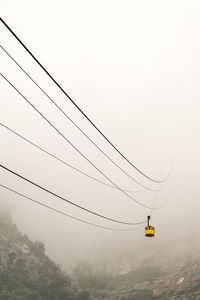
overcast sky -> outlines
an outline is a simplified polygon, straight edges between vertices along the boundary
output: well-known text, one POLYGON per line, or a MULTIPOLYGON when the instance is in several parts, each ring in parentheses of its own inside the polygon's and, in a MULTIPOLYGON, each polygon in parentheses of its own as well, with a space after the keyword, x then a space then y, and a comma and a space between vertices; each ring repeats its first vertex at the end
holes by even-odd
MULTIPOLYGON (((173 169, 167 185, 157 196, 157 205, 167 204, 162 209, 154 212, 152 220, 156 227, 158 240, 168 233, 169 224, 174 226, 174 230, 181 238, 198 224, 199 205, 200 125, 200 43, 199 39, 200 19, 200 1, 104 1, 76 1, 0 0, 0 15, 81 108, 92 120, 131 161, 146 174, 156 179, 164 178, 167 174, 173 159, 173 169)), ((151 211, 138 205, 119 191, 103 186, 59 163, 0 127, 1 145, 0 163, 78 204, 111 217, 129 221, 143 221, 151 211)), ((0 193, 2 199, 13 203, 15 220, 23 231, 29 233, 31 238, 43 240, 47 245, 49 253, 64 256, 66 249, 73 248, 87 241, 88 245, 108 239, 117 240, 120 234, 101 230, 59 216, 2 189, 0 193)), ((103 181, 109 182, 89 164, 44 121, 1 76, 0 81, 0 121, 81 170, 103 181)), ((63 134, 99 168, 124 189, 137 190, 142 189, 118 170, 63 116, 6 55, 0 48, 0 59, 1 73, 9 79, 33 104, 45 114, 63 134)), ((150 187, 158 187, 133 170, 105 141, 52 82, 13 37, 4 26, 0 23, 0 35, 1 45, 10 53, 56 102, 102 149, 139 182, 150 187)), ((40 201, 78 217, 102 225, 114 227, 119 226, 90 215, 42 192, 5 171, 0 170, 0 182, 40 201)), ((147 192, 129 195, 151 207, 156 193, 147 192)), ((143 228, 124 235, 124 239, 141 241, 144 237, 143 228)))

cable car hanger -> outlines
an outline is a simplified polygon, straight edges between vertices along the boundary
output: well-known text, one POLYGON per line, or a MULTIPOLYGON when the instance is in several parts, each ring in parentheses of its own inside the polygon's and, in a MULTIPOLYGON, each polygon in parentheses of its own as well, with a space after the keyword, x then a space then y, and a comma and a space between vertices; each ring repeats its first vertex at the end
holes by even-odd
POLYGON ((155 235, 155 227, 151 226, 149 223, 151 216, 147 216, 147 226, 145 228, 145 236, 148 237, 154 237, 155 235))

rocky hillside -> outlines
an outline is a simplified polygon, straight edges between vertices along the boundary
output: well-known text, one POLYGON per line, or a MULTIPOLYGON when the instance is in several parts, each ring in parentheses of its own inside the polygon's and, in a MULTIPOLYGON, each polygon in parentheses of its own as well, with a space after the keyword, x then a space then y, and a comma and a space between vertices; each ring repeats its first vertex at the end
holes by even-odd
POLYGON ((89 293, 72 288, 71 280, 69 276, 63 274, 59 267, 45 255, 44 245, 40 242, 33 243, 28 237, 20 233, 15 225, 12 224, 9 211, 1 207, 0 220, 0 299, 9 300, 56 300, 62 300, 66 299, 77 300, 85 300, 90 299, 89 293))
POLYGON ((127 268, 127 261, 120 273, 113 276, 110 274, 94 271, 94 266, 86 264, 80 264, 74 271, 74 277, 77 283, 77 285, 83 288, 87 288, 96 300, 166 300, 170 299, 179 300, 200 300, 200 247, 195 249, 189 245, 188 250, 182 253, 178 250, 176 254, 165 253, 152 253, 146 256, 137 267, 133 267, 132 270, 127 268))
POLYGON ((180 250, 173 254, 172 251, 163 252, 157 249, 155 253, 146 253, 139 256, 128 258, 123 257, 121 262, 117 261, 118 268, 109 268, 108 264, 99 266, 87 263, 81 263, 77 265, 70 276, 63 273, 59 267, 51 260, 46 256, 44 244, 40 242, 33 242, 25 235, 21 234, 11 220, 9 211, 1 207, 0 216, 0 300, 110 300, 173 300, 200 300, 200 248, 196 242, 194 247, 188 244, 188 250, 180 254, 180 250))
POLYGON ((168 263, 172 263, 170 272, 163 267, 161 268, 154 265, 147 267, 143 267, 136 271, 133 271, 125 275, 116 277, 111 281, 111 286, 103 290, 95 291, 96 299, 130 300, 146 300, 144 299, 153 300, 169 300, 167 299, 187 300, 191 299, 196 300, 200 300, 200 257, 192 260, 191 258, 184 262, 179 260, 175 261, 171 261, 168 263))

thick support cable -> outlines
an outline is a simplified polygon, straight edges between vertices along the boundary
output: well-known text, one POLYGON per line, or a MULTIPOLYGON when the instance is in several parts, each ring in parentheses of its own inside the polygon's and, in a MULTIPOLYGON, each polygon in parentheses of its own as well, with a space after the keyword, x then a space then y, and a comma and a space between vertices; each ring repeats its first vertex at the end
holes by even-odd
POLYGON ((64 212, 56 209, 52 207, 42 203, 21 193, 17 191, 2 184, 0 184, 0 187, 4 187, 3 188, 16 194, 37 204, 50 210, 60 214, 64 216, 72 219, 86 224, 89 225, 99 228, 114 231, 132 231, 140 229, 143 225, 136 228, 128 229, 113 228, 100 225, 90 222, 84 220, 71 215, 67 214, 64 212))
MULTIPOLYGON (((30 144, 36 148, 43 152, 54 159, 70 168, 83 175, 101 184, 113 189, 117 189, 116 187, 100 180, 84 172, 70 164, 46 150, 33 142, 20 134, 14 130, 4 124, 0 122, 0 126, 12 133, 21 139, 30 144)), ((122 189, 126 192, 129 193, 141 193, 146 191, 145 189, 136 191, 130 190, 126 190, 122 189)), ((152 190, 150 191, 158 191, 156 190, 150 189, 152 190)))
POLYGON ((1 168, 18 177, 29 183, 46 192, 54 196, 55 197, 60 199, 70 204, 71 205, 76 207, 87 212, 96 216, 113 222, 122 224, 127 225, 137 225, 145 223, 145 221, 137 222, 126 222, 118 220, 111 218, 105 216, 88 209, 73 202, 51 191, 36 183, 19 174, 12 170, 0 164, 0 168, 1 168))
POLYGON ((168 178, 171 172, 171 169, 168 174, 164 179, 160 180, 156 180, 147 175, 138 168, 123 154, 119 150, 105 135, 93 122, 83 111, 76 103, 67 93, 61 86, 47 70, 39 61, 33 54, 25 45, 20 39, 7 24, 1 17, 0 20, 3 24, 9 31, 17 40, 29 54, 37 63, 50 78, 63 93, 73 104, 81 113, 90 123, 101 135, 120 155, 122 157, 137 171, 146 178, 153 182, 158 183, 164 183, 168 178))
POLYGON ((152 187, 149 187, 141 183, 134 178, 129 174, 122 168, 101 149, 76 123, 72 120, 48 94, 44 91, 41 87, 23 68, 14 58, 11 54, 0 45, 0 47, 6 54, 21 70, 37 87, 56 107, 77 129, 96 147, 109 161, 113 164, 123 173, 133 181, 142 187, 147 190, 153 191, 155 190, 150 188, 152 187))
MULTIPOLYGON (((90 164, 102 175, 113 185, 122 193, 127 197, 136 203, 146 208, 151 209, 152 209, 152 207, 150 207, 140 202, 131 196, 127 193, 121 188, 112 180, 103 172, 93 163, 76 147, 54 126, 36 107, 14 86, 4 75, 0 73, 0 75, 25 101, 42 117, 54 130, 78 152, 86 161, 90 164)), ((160 209, 158 208, 153 208, 155 209, 160 209)))

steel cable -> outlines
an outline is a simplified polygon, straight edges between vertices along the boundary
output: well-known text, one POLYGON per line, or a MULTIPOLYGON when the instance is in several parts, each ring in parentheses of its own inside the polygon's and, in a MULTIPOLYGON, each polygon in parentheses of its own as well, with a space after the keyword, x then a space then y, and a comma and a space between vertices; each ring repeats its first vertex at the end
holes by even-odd
POLYGON ((170 175, 171 171, 170 170, 165 178, 161 180, 156 180, 147 175, 138 168, 123 154, 119 150, 104 134, 94 123, 83 111, 67 93, 61 86, 47 70, 39 61, 33 54, 25 45, 2 18, 0 18, 0 20, 3 24, 15 38, 31 56, 43 70, 51 79, 56 85, 64 94, 73 104, 81 113, 90 123, 101 135, 120 155, 122 157, 137 171, 146 178, 153 182, 158 183, 163 183, 167 180, 170 175))
MULTIPOLYGON (((54 130, 78 152, 84 159, 88 162, 102 175, 113 185, 122 193, 127 197, 138 204, 146 208, 151 209, 153 208, 151 207, 150 207, 140 202, 131 196, 122 189, 113 181, 103 172, 93 163, 76 147, 54 126, 36 107, 14 86, 4 75, 0 73, 0 75, 25 101, 42 117, 54 130)), ((153 209, 157 209, 159 208, 155 208, 153 209)))

